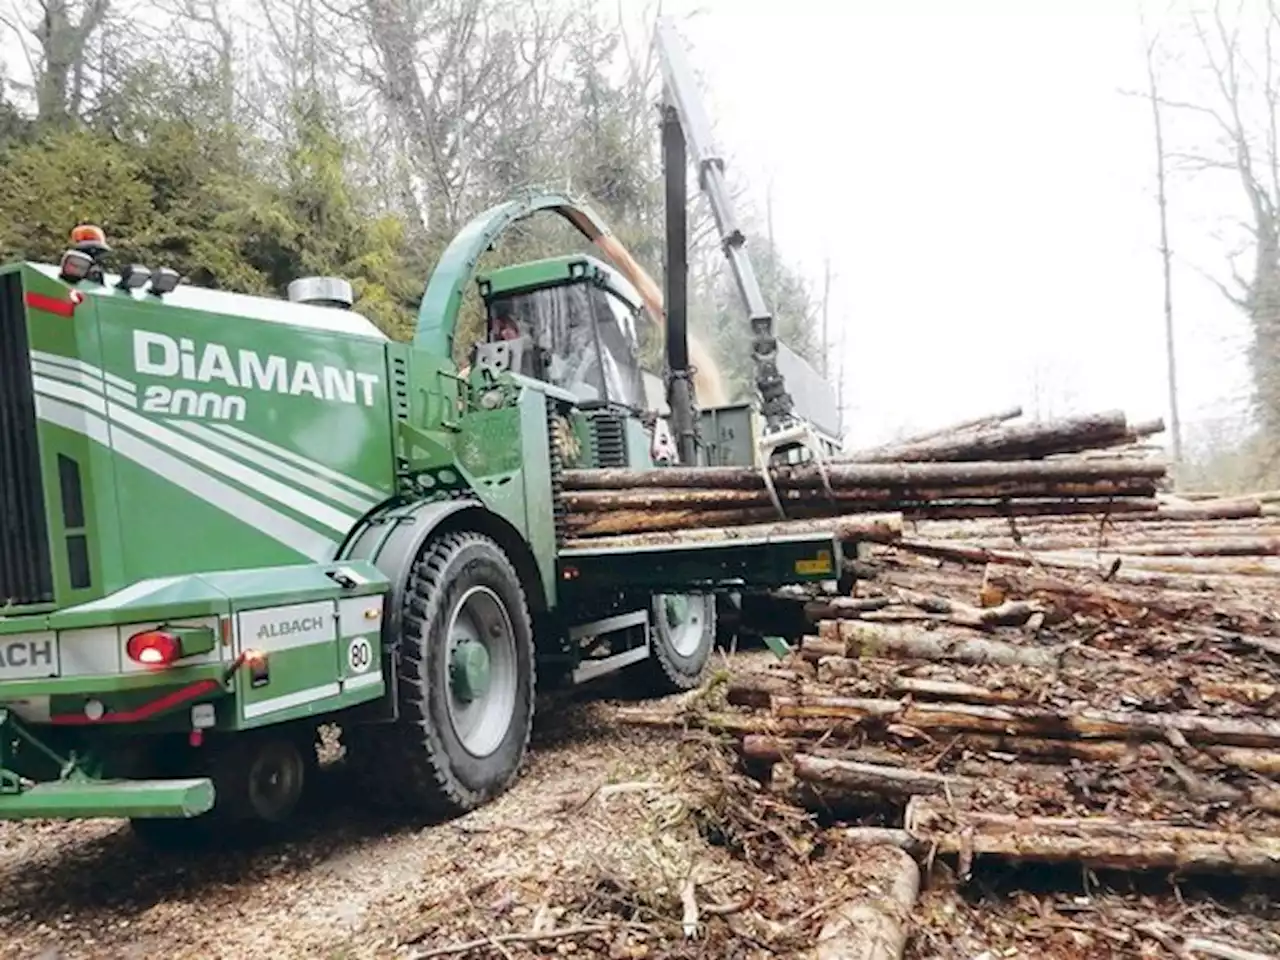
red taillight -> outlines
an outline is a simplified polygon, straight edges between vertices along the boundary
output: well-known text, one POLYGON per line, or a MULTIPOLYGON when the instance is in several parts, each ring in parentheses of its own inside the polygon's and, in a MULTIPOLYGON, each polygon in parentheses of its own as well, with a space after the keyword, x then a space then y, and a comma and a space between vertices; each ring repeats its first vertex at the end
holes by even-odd
POLYGON ((169 665, 181 656, 181 644, 179 638, 172 634, 161 631, 148 631, 131 636, 127 642, 126 649, 127 655, 137 663, 150 667, 161 667, 169 665))

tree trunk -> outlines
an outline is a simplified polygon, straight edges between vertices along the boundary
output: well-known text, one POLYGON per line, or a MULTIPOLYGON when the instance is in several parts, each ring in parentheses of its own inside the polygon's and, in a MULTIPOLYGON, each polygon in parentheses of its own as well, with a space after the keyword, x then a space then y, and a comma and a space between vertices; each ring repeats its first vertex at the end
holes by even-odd
POLYGON ((988 564, 1005 564, 1076 570, 1116 577, 1122 574, 1132 574, 1131 580, 1159 585, 1168 581, 1167 576, 1179 577, 1196 576, 1220 577, 1229 576, 1271 577, 1280 572, 1280 561, 1273 558, 1161 558, 1099 553, 1035 553, 995 549, 966 543, 903 538, 893 546, 919 555, 961 562, 988 564))
MULTIPOLYGON (((1139 460, 1092 463, 1078 459, 1055 461, 900 463, 865 464, 837 462, 827 464, 827 474, 834 488, 885 488, 975 485, 1009 481, 1069 482, 1161 480, 1167 471, 1162 464, 1139 460)), ((670 467, 642 470, 619 468, 564 471, 563 480, 564 490, 590 490, 700 488, 755 490, 765 489, 759 469, 745 467, 670 467)), ((773 472, 775 486, 781 489, 822 488, 821 474, 816 466, 777 467, 773 472)))
MULTIPOLYGON (((1156 500, 1132 497, 1123 499, 1063 500, 920 501, 901 499, 878 501, 847 501, 827 502, 818 498, 783 503, 786 519, 798 520, 860 515, 869 512, 899 512, 911 520, 975 519, 999 517, 1086 515, 1096 516, 1152 514, 1157 508, 1156 500)), ((578 536, 594 536, 763 523, 780 519, 777 509, 772 506, 724 507, 712 506, 684 509, 621 509, 610 512, 568 513, 567 523, 571 533, 578 536)))
POLYGON ((968 461, 1026 459, 1099 448, 1125 442, 1130 439, 1125 415, 1120 410, 1061 420, 991 428, 968 433, 941 436, 914 444, 899 445, 853 458, 863 462, 914 461, 968 461))
MULTIPOLYGON (((1150 498, 1156 495, 1156 485, 1151 478, 1139 477, 1085 482, 1065 482, 1022 480, 949 486, 916 487, 912 486, 842 487, 834 489, 836 500, 842 503, 879 503, 906 501, 926 503, 939 500, 996 500, 1004 498, 1035 499, 1068 499, 1122 497, 1150 498)), ((562 500, 567 510, 580 513, 607 512, 617 510, 725 509, 772 505, 767 490, 674 487, 568 491, 562 500)), ((781 492, 783 503, 824 505, 826 495, 820 488, 792 488, 781 492)))
POLYGON ((895 846, 887 844, 859 851, 859 878, 862 883, 860 895, 837 906, 825 920, 819 932, 813 960, 900 960, 904 953, 911 911, 919 895, 920 869, 912 855, 895 846))
POLYGON ((849 620, 823 621, 818 624, 820 639, 837 640, 844 644, 844 655, 851 658, 877 658, 911 660, 950 661, 975 665, 1024 666, 1055 671, 1060 664, 1063 652, 1061 648, 1025 646, 977 637, 963 633, 941 629, 926 631, 917 628, 867 623, 849 620))
POLYGON ((737 540, 778 538, 799 534, 830 534, 833 538, 846 541, 892 542, 902 535, 902 515, 889 513, 838 517, 828 519, 785 521, 769 524, 755 524, 718 528, 699 528, 594 538, 567 540, 564 549, 608 549, 653 546, 677 546, 737 540))
POLYGON ((1130 621, 1137 621, 1151 614, 1167 619, 1184 619, 1204 609, 1207 601, 1201 597, 1188 598, 1171 596, 1168 592, 1155 595, 1128 590, 1111 584, 1081 584, 1060 578, 1022 574, 1008 568, 988 566, 984 572, 981 600, 985 604, 997 605, 1007 602, 1010 597, 1030 598, 1054 607, 1059 615, 1086 614, 1104 619, 1117 618, 1130 621))
POLYGON ((1268 748, 1280 748, 1280 720, 1223 718, 1181 713, 1143 713, 1085 708, 1066 711, 1012 706, 1001 707, 952 703, 901 703, 893 700, 811 696, 795 697, 774 695, 772 700, 775 716, 788 719, 828 718, 896 722, 926 730, 990 733, 1018 736, 1078 737, 1088 739, 1126 739, 1160 741, 1179 735, 1190 743, 1268 748))
POLYGON ((1022 416, 1023 411, 1020 405, 990 414, 957 422, 947 426, 927 431, 904 439, 895 443, 883 445, 867 452, 880 452, 894 447, 912 445, 974 430, 998 426, 1005 422, 1022 416))
POLYGON ((791 759, 797 779, 824 787, 823 794, 861 794, 872 793, 883 796, 902 797, 916 795, 945 795, 955 797, 968 795, 974 788, 973 782, 961 777, 948 776, 927 771, 814 756, 805 754, 796 754, 791 759))
POLYGON ((863 598, 841 597, 833 597, 829 599, 807 602, 804 607, 805 618, 811 623, 826 619, 840 619, 846 617, 855 618, 858 614, 880 610, 891 605, 892 601, 889 597, 871 597, 863 598))
POLYGON ((917 797, 908 806, 906 827, 909 833, 946 854, 959 854, 963 862, 962 874, 968 874, 967 864, 974 855, 994 855, 1022 861, 1081 863, 1091 867, 1130 870, 1177 870, 1181 872, 1223 872, 1237 874, 1280 875, 1280 838, 1185 827, 1142 821, 1127 822, 1110 818, 1047 817, 948 810, 937 799, 917 797))
POLYGON ((911 694, 923 699, 953 701, 994 705, 1010 705, 1028 702, 1028 694, 1018 690, 996 689, 960 682, 908 677, 894 677, 890 684, 894 691, 911 694))
POLYGON ((1137 555, 1151 557, 1227 557, 1280 556, 1280 537, 1243 537, 1223 538, 1201 538, 1178 541, 1121 543, 1106 547, 1108 553, 1120 555, 1137 555))

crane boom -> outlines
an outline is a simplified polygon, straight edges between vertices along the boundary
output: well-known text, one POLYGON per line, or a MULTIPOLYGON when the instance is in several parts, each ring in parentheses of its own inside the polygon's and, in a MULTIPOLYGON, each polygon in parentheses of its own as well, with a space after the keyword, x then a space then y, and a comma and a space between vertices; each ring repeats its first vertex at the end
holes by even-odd
MULTIPOLYGON (((663 132, 667 203, 668 342, 676 341, 675 357, 669 349, 668 362, 676 382, 687 377, 687 352, 679 348, 686 335, 686 290, 687 256, 684 219, 686 201, 685 176, 686 150, 691 153, 700 187, 709 200, 725 256, 731 265, 737 287, 748 314, 752 339, 751 355, 767 431, 778 431, 794 425, 794 405, 778 367, 778 349, 772 313, 767 305, 746 248, 746 237, 734 214, 725 177, 725 162, 712 137, 710 124, 697 93, 696 83, 682 44, 670 16, 658 20, 655 36, 664 83, 663 132)), ((682 398, 672 397, 672 410, 678 442, 683 431, 675 401, 682 398)), ((689 462, 684 448, 680 457, 689 462)))

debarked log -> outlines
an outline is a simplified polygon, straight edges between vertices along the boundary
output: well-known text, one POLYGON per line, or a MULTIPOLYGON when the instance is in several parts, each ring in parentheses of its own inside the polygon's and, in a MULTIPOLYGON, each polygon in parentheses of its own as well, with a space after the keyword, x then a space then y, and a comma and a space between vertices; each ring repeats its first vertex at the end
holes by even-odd
POLYGON ((993 855, 1019 861, 1070 862, 1100 868, 1270 875, 1280 875, 1280 837, 1195 828, 1157 822, 1096 818, 1045 817, 953 810, 935 798, 915 797, 908 806, 905 827, 912 836, 935 846, 939 853, 959 855, 964 863, 978 855, 993 855))
MULTIPOLYGON (((1079 460, 1043 461, 984 461, 961 463, 829 463, 825 470, 834 489, 858 487, 885 488, 948 486, 1017 481, 1057 482, 1132 481, 1142 478, 1161 481, 1168 473, 1165 465, 1140 459, 1093 463, 1079 460)), ((646 488, 700 488, 765 490, 760 470, 747 467, 668 467, 643 470, 616 468, 565 471, 561 479, 565 490, 612 490, 646 488)), ((816 466, 775 467, 773 475, 776 488, 822 488, 822 474, 816 466)))
MULTIPOLYGON (((818 622, 819 639, 843 643, 843 655, 852 658, 914 659, 936 661, 950 661, 975 665, 1023 666, 1052 670, 1060 665, 1064 653, 1063 648, 1034 646, 976 637, 968 633, 942 628, 923 630, 917 627, 863 622, 855 620, 833 620, 818 622)), ((802 640, 802 657, 813 659, 812 654, 804 653, 802 640)))
POLYGON ((647 533, 567 540, 563 549, 624 549, 650 547, 668 547, 722 541, 760 540, 765 541, 801 534, 827 535, 843 541, 862 541, 892 543, 902 536, 903 520, 900 513, 886 513, 836 517, 827 519, 787 521, 716 528, 681 529, 676 531, 647 533))
POLYGON ((1266 748, 1280 748, 1280 720, 1213 717, 1187 713, 1144 713, 1096 709, 1089 707, 1060 711, 1031 707, 943 703, 901 702, 887 699, 816 696, 797 697, 774 695, 772 701, 774 714, 781 718, 800 719, 822 718, 895 722, 925 730, 1003 734, 1011 736, 1060 737, 1100 739, 1164 740, 1179 736, 1191 743, 1266 748))
POLYGON ((896 845, 885 844, 881 846, 863 847, 859 852, 861 888, 857 894, 834 908, 825 919, 818 934, 814 960, 900 960, 904 952, 911 911, 918 897, 920 880, 919 867, 914 857, 896 845))

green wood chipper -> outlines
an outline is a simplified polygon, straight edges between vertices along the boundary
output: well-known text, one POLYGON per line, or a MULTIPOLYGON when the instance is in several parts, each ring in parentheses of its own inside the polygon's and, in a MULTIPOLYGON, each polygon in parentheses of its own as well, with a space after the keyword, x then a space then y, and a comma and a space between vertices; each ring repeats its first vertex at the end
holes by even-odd
POLYGON ((656 694, 699 684, 714 643, 717 595, 838 577, 843 545, 829 534, 613 549, 565 542, 560 479, 570 447, 576 469, 700 462, 685 331, 686 147, 714 211, 749 312, 762 418, 759 461, 824 450, 779 376, 772 325, 727 203, 722 170, 668 23, 658 33, 666 78, 663 131, 669 221, 665 298, 588 206, 554 193, 528 193, 476 216, 445 250, 425 289, 413 342, 393 342, 352 308, 351 286, 336 278, 299 278, 284 301, 192 287, 170 270, 126 263, 113 270, 103 231, 81 226, 58 264, 15 262, 0 268, 0 818, 129 818, 147 840, 174 840, 228 824, 280 823, 292 814, 315 767, 317 727, 336 723, 370 799, 431 816, 452 816, 490 800, 515 778, 529 739, 535 692, 622 670, 656 694), (544 211, 564 216, 603 253, 561 256, 474 276, 480 257, 511 224, 544 211), (648 414, 635 331, 644 311, 667 326, 668 416, 648 414), (464 369, 452 357, 462 295, 476 282, 488 325, 464 369))

